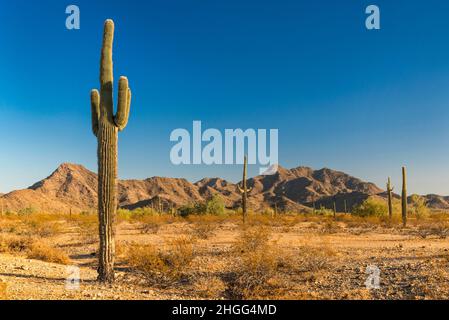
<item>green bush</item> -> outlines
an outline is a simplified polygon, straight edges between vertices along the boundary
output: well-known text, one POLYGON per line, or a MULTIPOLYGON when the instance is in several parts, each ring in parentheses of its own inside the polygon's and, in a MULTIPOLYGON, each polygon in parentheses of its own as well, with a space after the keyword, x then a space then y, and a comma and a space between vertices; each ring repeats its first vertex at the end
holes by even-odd
POLYGON ((334 216, 334 211, 330 209, 327 209, 323 207, 319 207, 321 208, 315 210, 314 213, 315 214, 321 216, 327 217, 331 217, 334 216))
POLYGON ((380 199, 374 198, 368 198, 361 204, 355 207, 352 214, 363 217, 374 216, 380 217, 389 215, 388 214, 388 207, 386 201, 380 199))
POLYGON ((211 199, 207 201, 206 206, 206 212, 207 214, 218 215, 224 215, 225 213, 225 208, 224 203, 221 197, 217 195, 214 195, 211 199))
POLYGON ((410 200, 411 204, 410 208, 411 214, 416 216, 417 219, 428 217, 429 215, 430 210, 427 206, 426 199, 418 195, 414 194, 415 195, 412 195, 410 200))
POLYGON ((223 200, 218 195, 214 195, 212 198, 205 202, 198 202, 194 204, 191 204, 180 207, 178 211, 181 217, 186 217, 190 215, 203 215, 207 214, 214 215, 225 215, 225 208, 223 200))

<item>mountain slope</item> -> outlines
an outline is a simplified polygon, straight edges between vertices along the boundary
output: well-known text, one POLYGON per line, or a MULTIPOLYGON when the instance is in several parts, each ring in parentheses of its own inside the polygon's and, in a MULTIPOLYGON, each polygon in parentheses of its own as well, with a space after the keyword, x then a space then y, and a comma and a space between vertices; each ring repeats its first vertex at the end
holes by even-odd
MULTIPOLYGON (((251 209, 256 211, 275 206, 280 210, 289 210, 304 211, 313 201, 326 203, 336 195, 354 200, 351 203, 358 203, 369 196, 384 192, 372 183, 365 182, 342 172, 326 169, 316 170, 306 167, 298 167, 290 170, 280 167, 276 175, 264 176, 257 176, 248 180, 248 185, 253 188, 249 196, 249 204, 251 209)), ((16 211, 31 208, 52 212, 87 211, 95 210, 97 203, 97 175, 80 165, 65 163, 58 167, 51 175, 27 189, 14 191, 0 197, 3 201, 5 210, 16 211)), ((132 209, 149 206, 163 206, 165 211, 169 208, 206 200, 216 193, 224 199, 226 207, 233 208, 239 207, 241 196, 235 184, 219 178, 205 178, 195 183, 190 182, 184 179, 156 177, 143 180, 118 180, 118 199, 120 207, 132 209)))

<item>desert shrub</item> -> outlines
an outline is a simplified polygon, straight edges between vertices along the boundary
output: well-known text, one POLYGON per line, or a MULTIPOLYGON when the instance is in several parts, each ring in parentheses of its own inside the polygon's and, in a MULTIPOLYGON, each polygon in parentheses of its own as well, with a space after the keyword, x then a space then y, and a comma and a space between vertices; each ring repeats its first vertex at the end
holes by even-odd
POLYGON ((217 227, 215 223, 207 220, 205 221, 197 221, 197 222, 193 224, 192 231, 192 235, 200 239, 207 239, 213 236, 217 227))
POLYGON ((98 216, 95 214, 82 214, 78 215, 74 215, 72 216, 72 220, 79 228, 81 233, 97 233, 98 231, 98 216))
POLYGON ((388 215, 388 208, 387 204, 384 200, 375 198, 369 198, 359 205, 355 207, 354 206, 353 213, 354 215, 364 217, 377 216, 379 217, 388 215))
POLYGON ((247 252, 237 257, 237 268, 232 273, 228 281, 227 293, 231 299, 258 299, 266 297, 269 293, 273 289, 270 284, 270 280, 276 275, 278 266, 278 259, 277 252, 271 249, 266 248, 265 250, 258 250, 251 252, 247 252))
POLYGON ((25 208, 18 211, 18 215, 24 216, 33 214, 38 213, 38 210, 37 209, 32 207, 27 207, 29 208, 25 208))
POLYGON ((141 233, 147 234, 152 233, 157 233, 164 222, 164 219, 160 216, 156 215, 156 216, 151 215, 147 215, 142 217, 138 220, 141 225, 140 229, 141 233))
POLYGON ((314 214, 319 216, 328 217, 333 217, 334 215, 334 214, 333 210, 325 208, 326 207, 321 207, 313 211, 314 214))
POLYGON ((279 248, 275 248, 268 243, 271 237, 269 229, 264 226, 260 227, 243 228, 233 247, 233 251, 236 258, 233 270, 229 275, 227 279, 227 288, 226 292, 230 299, 258 299, 267 296, 272 289, 273 291, 273 286, 270 282, 277 272, 279 264, 279 248))
POLYGON ((415 231, 418 236, 424 239, 428 237, 435 236, 441 239, 446 239, 449 235, 449 224, 445 222, 441 221, 439 221, 440 222, 426 224, 418 226, 416 231, 415 231))
POLYGON ((0 236, 0 252, 9 253, 19 253, 24 252, 30 249, 33 243, 33 241, 30 237, 12 236, 0 236))
POLYGON ((225 213, 225 208, 223 199, 218 195, 213 195, 211 199, 209 199, 206 203, 206 214, 217 215, 224 215, 225 213))
POLYGON ((27 256, 30 260, 31 259, 41 260, 46 262, 62 264, 70 264, 70 259, 66 253, 59 249, 51 247, 43 243, 35 243, 31 246, 27 256))
POLYGON ((190 265, 195 256, 194 249, 194 242, 191 238, 181 237, 168 242, 165 250, 152 245, 131 245, 128 249, 126 256, 126 260, 132 268, 142 273, 149 282, 162 285, 166 285, 181 280, 186 274, 186 270, 190 265))
POLYGON ((203 277, 196 279, 193 285, 194 290, 199 293, 202 298, 211 299, 216 299, 220 298, 226 289, 226 284, 219 278, 210 274, 209 276, 203 277))
POLYGON ((24 220, 25 225, 25 229, 20 234, 27 235, 35 235, 41 237, 51 237, 56 235, 62 232, 62 226, 58 222, 50 221, 40 221, 37 219, 32 219, 28 220, 24 220))
POLYGON ((151 208, 147 207, 143 207, 145 208, 137 208, 129 212, 129 215, 130 213, 132 219, 139 219, 143 217, 150 216, 155 216, 160 214, 155 210, 151 208))
POLYGON ((117 210, 117 217, 118 221, 127 221, 131 220, 133 216, 133 212, 129 210, 120 208, 120 209, 117 210))
POLYGON ((320 231, 325 234, 332 234, 336 233, 340 231, 340 227, 338 223, 332 219, 325 219, 320 231))
POLYGON ((213 195, 210 199, 205 202, 197 202, 193 204, 185 205, 178 209, 179 215, 182 217, 187 217, 191 215, 207 215, 205 214, 214 215, 225 215, 225 208, 224 203, 222 199, 219 195, 213 195))
POLYGON ((263 250, 267 246, 269 241, 271 237, 271 233, 269 228, 262 226, 257 227, 251 227, 243 228, 240 233, 233 247, 234 250, 239 253, 250 252, 258 250, 263 250))
POLYGON ((204 203, 194 203, 196 204, 191 204, 182 206, 178 209, 179 215, 182 217, 187 217, 191 215, 195 215, 204 214, 206 213, 206 207, 204 203))
POLYGON ((337 254, 332 247, 328 243, 322 242, 315 246, 305 243, 299 246, 298 252, 294 257, 294 262, 288 261, 290 262, 289 267, 291 269, 297 268, 297 271, 302 272, 315 272, 331 268, 333 259, 337 254))
POLYGON ((415 194, 411 196, 409 209, 411 214, 415 216, 418 219, 420 219, 428 217, 429 215, 430 210, 427 206, 426 199, 418 195, 415 194))

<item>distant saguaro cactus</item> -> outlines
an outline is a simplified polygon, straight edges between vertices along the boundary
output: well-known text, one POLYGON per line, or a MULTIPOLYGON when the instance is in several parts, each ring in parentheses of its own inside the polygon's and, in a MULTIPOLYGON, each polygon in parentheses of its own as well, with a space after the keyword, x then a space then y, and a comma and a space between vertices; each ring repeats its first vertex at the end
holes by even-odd
POLYGON ((389 218, 391 221, 393 213, 392 196, 392 192, 394 188, 391 185, 390 177, 388 177, 387 186, 388 204, 389 218))
POLYGON ((336 206, 336 202, 334 201, 333 201, 333 210, 334 220, 336 217, 337 210, 336 206))
POLYGON ((100 66, 100 93, 96 90, 92 90, 91 95, 92 121, 93 132, 98 141, 98 199, 99 233, 100 244, 99 251, 98 280, 102 282, 114 282, 115 236, 114 222, 117 208, 117 154, 118 132, 123 130, 128 122, 131 99, 131 91, 126 77, 120 77, 119 83, 117 112, 114 116, 113 95, 113 68, 112 53, 114 33, 114 21, 106 20, 104 27, 103 41, 100 66))
POLYGON ((244 159, 243 178, 242 182, 242 186, 237 185, 237 186, 239 190, 242 195, 242 205, 243 223, 247 222, 246 221, 247 213, 247 194, 252 191, 252 188, 248 188, 247 185, 247 156, 245 156, 244 159))
POLYGON ((403 225, 405 228, 407 221, 407 199, 406 172, 406 167, 402 167, 402 194, 401 198, 402 206, 402 219, 403 225))

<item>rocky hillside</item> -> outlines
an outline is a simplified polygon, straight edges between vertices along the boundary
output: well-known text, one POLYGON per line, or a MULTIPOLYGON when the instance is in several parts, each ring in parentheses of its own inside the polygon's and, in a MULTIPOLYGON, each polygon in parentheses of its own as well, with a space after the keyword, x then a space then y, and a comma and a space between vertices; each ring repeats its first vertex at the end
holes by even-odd
MULTIPOLYGON (((306 167, 298 167, 290 170, 280 167, 276 175, 266 176, 258 176, 248 180, 248 184, 253 188, 249 198, 250 207, 254 210, 263 210, 264 208, 277 206, 280 210, 292 210, 301 211, 308 210, 314 202, 318 206, 323 205, 330 208, 335 200, 338 211, 343 211, 345 201, 348 208, 374 195, 382 195, 383 190, 372 183, 366 182, 342 172, 326 169, 316 170, 306 167)), ((80 165, 70 164, 62 164, 48 177, 25 190, 19 190, 0 196, 5 211, 18 211, 30 208, 50 212, 74 212, 95 210, 97 194, 97 175, 80 165)), ((161 205, 165 209, 205 200, 218 193, 224 200, 227 207, 232 208, 239 206, 240 195, 235 184, 219 178, 205 178, 195 183, 190 182, 184 179, 154 177, 143 180, 122 180, 118 181, 119 206, 130 209, 161 205)), ((431 206, 444 209, 449 208, 449 197, 431 196, 426 196, 431 206)))

